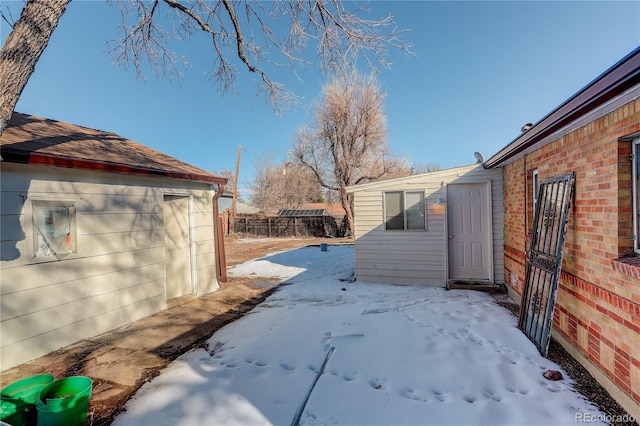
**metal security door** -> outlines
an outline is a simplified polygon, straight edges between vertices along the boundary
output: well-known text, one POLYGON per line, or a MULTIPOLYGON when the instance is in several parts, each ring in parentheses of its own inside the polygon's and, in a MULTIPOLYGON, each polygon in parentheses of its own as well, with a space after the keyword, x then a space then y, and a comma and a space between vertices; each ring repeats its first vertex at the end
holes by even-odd
POLYGON ((530 249, 527 254, 525 286, 518 327, 535 343, 542 355, 546 357, 549 343, 557 289, 557 282, 560 274, 562 261, 562 250, 575 181, 575 173, 568 174, 544 180, 540 185, 535 213, 533 233, 530 249))

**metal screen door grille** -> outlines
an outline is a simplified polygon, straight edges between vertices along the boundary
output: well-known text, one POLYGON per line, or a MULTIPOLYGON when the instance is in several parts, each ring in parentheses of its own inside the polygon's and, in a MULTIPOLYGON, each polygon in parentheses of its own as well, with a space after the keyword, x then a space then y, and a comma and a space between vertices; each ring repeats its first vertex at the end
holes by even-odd
POLYGON ((530 249, 527 254, 525 286, 518 327, 535 343, 542 355, 546 357, 550 338, 557 288, 557 283, 560 273, 562 261, 562 250, 575 181, 575 173, 568 174, 544 180, 540 185, 534 219, 534 226, 530 249))

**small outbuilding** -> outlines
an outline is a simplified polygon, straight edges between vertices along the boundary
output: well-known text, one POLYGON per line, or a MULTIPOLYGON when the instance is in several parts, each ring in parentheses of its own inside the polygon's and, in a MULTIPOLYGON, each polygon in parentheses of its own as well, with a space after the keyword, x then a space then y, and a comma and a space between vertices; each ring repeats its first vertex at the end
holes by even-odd
POLYGON ((503 194, 502 173, 498 170, 485 170, 480 163, 416 175, 380 181, 349 187, 346 191, 354 195, 355 227, 355 273, 358 280, 407 285, 425 285, 445 287, 449 283, 500 284, 504 282, 503 230, 503 194))
POLYGON ((226 180, 160 152, 112 133, 19 113, 14 113, 1 137, 1 261, 0 290, 1 312, 0 333, 2 337, 0 355, 2 370, 28 361, 80 340, 92 337, 165 309, 169 306, 217 290, 219 277, 224 267, 216 258, 223 250, 215 226, 217 195, 221 193, 226 180))
POLYGON ((536 123, 526 125, 514 140, 481 164, 355 186, 347 189, 354 194, 356 230, 356 274, 358 280, 405 284, 424 284, 442 286, 451 281, 490 281, 502 284, 521 307, 520 329, 530 331, 529 322, 545 324, 527 335, 544 352, 550 335, 591 373, 635 420, 640 417, 640 48, 637 48, 536 123))

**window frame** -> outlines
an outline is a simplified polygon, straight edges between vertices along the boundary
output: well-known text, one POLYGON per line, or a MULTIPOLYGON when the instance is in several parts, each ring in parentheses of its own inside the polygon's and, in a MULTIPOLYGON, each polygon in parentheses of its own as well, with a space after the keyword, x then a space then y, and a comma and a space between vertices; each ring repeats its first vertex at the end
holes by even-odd
POLYGON ((426 195, 424 190, 397 190, 393 191, 383 191, 383 215, 384 231, 395 232, 403 231, 404 232, 423 232, 427 230, 427 218, 426 195), (388 194, 401 194, 400 204, 401 203, 400 209, 402 210, 402 228, 389 228, 390 220, 395 218, 388 218, 388 209, 389 205, 388 198, 388 194), (411 221, 411 219, 408 214, 412 208, 417 205, 421 206, 419 210, 422 214, 424 219, 421 228, 408 227, 411 221), (420 201, 412 206, 407 207, 407 194, 420 194, 420 201))
POLYGON ((533 211, 535 216, 535 212, 537 205, 538 201, 539 181, 538 169, 537 168, 533 170, 532 171, 532 186, 533 184, 532 191, 533 211))
POLYGON ((77 254, 77 218, 75 202, 66 200, 44 199, 31 200, 31 216, 32 232, 30 256, 33 261, 41 261, 58 260, 77 254), (60 227, 61 223, 54 223, 55 210, 61 211, 61 208, 67 210, 68 222, 61 225, 66 225, 68 230, 64 236, 64 240, 59 240, 56 245, 55 242, 48 239, 46 233, 51 233, 53 238, 60 238, 60 235, 55 235, 60 227), (52 226, 52 230, 48 232, 44 228, 48 225, 52 226), (46 221, 51 220, 51 224, 43 223, 42 218, 46 221), (48 250, 42 247, 44 243, 48 246, 48 250), (42 212, 48 208, 50 212, 42 212), (64 244, 64 248, 60 249, 61 244, 64 244), (52 241, 56 247, 51 246, 52 241))
POLYGON ((533 223, 535 215, 535 211, 538 202, 539 180, 539 173, 537 168, 533 168, 526 171, 525 184, 525 235, 531 236, 533 232, 533 223))
POLYGON ((632 153, 631 157, 632 165, 633 211, 633 238, 634 250, 636 253, 640 253, 640 217, 639 219, 640 210, 640 137, 637 137, 632 140, 632 153))

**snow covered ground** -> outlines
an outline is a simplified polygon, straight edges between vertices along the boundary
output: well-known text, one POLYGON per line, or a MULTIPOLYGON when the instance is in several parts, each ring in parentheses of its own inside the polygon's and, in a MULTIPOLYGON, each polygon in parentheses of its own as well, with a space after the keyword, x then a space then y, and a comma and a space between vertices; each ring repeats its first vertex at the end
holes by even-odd
POLYGON ((329 425, 570 425, 585 419, 599 419, 604 415, 572 388, 570 378, 555 382, 546 380, 542 373, 548 369, 561 370, 559 366, 540 356, 536 348, 516 327, 517 321, 490 296, 480 292, 422 287, 402 287, 376 283, 348 282, 354 270, 353 246, 330 246, 328 251, 310 247, 276 254, 231 268, 230 275, 280 277, 286 284, 248 315, 217 332, 210 338, 208 347, 191 351, 170 364, 160 375, 144 386, 126 405, 126 411, 117 417, 113 425, 225 425, 294 424, 329 425))

